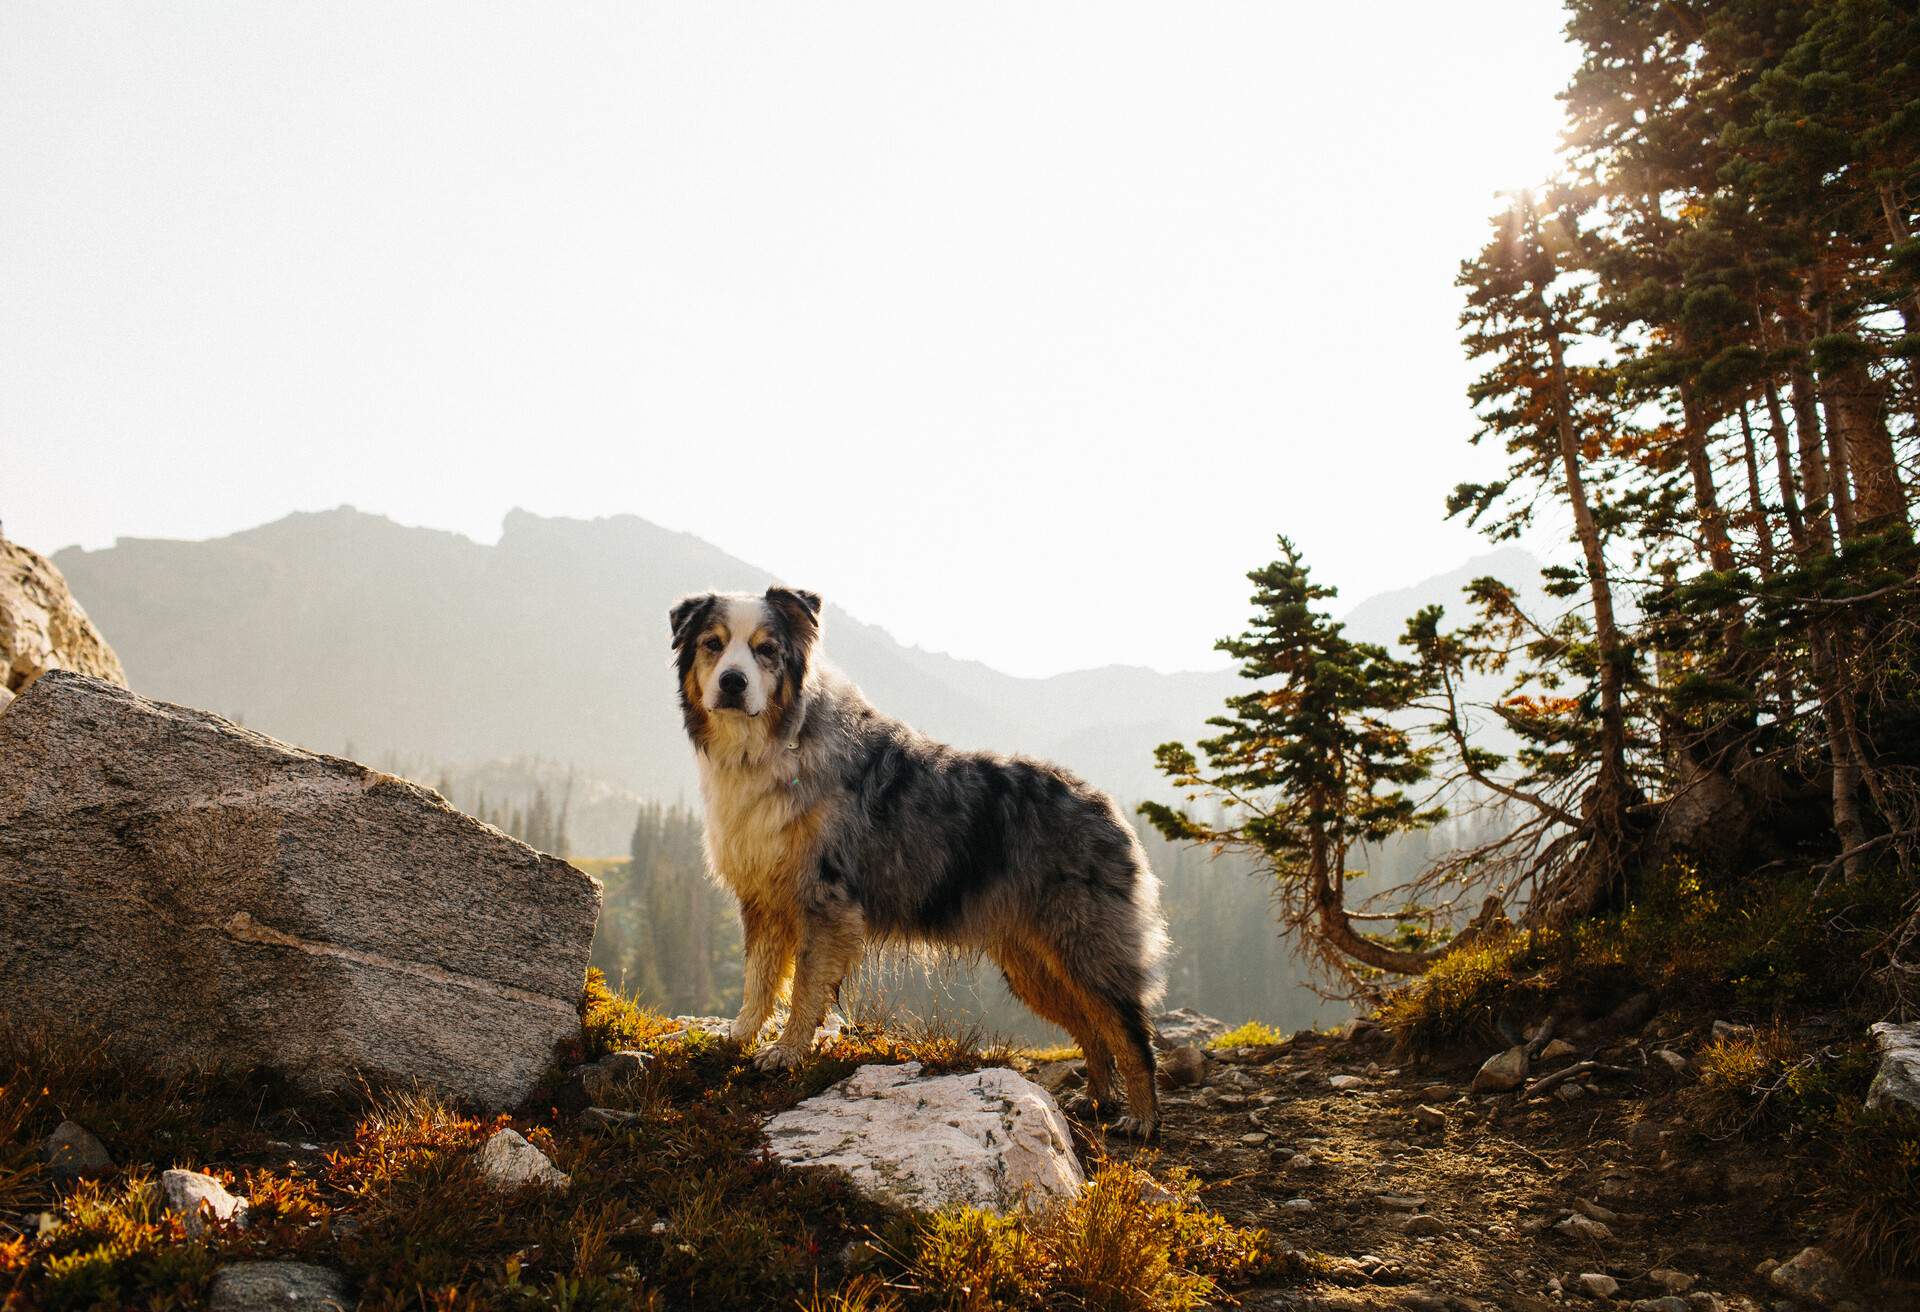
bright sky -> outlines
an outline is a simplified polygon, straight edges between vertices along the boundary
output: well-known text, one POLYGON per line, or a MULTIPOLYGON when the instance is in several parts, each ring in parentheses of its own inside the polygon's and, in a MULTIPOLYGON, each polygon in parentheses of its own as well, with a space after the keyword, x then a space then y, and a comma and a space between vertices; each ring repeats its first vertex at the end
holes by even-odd
POLYGON ((1544 0, 1343 4, 592 4, 100 4, 14 0, 0 7, 0 511, 8 536, 44 550, 129 536, 205 537, 340 503, 493 541, 510 506, 571 517, 630 512, 700 536, 915 642, 1030 675, 1115 662, 1193 669, 1246 614, 1244 574, 1285 530, 1350 602, 1452 566, 1485 544, 1440 516, 1445 491, 1489 464, 1469 451, 1455 271, 1481 240, 1496 190, 1535 182, 1547 170, 1572 57, 1544 0))

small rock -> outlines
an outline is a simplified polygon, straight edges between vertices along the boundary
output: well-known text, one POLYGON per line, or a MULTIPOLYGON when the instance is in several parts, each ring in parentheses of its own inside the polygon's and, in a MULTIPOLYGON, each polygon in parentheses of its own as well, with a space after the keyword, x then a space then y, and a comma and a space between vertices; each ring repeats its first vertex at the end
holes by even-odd
POLYGON ((1739 1037, 1750 1037, 1754 1032, 1751 1026, 1735 1024, 1722 1020, 1716 1020, 1712 1023, 1711 1032, 1712 1038, 1716 1040, 1724 1040, 1739 1037))
POLYGON ((43 1147, 43 1157, 55 1179, 72 1179, 82 1176, 108 1173, 114 1169, 114 1163, 102 1142, 88 1130, 71 1120, 63 1120, 48 1137, 43 1147))
POLYGON ((1589 1090, 1580 1084, 1570 1082, 1561 1085, 1553 1091, 1555 1097, 1563 1102, 1570 1103, 1581 1100, 1588 1096, 1589 1090))
POLYGON ((1254 1131, 1240 1136, 1240 1142, 1249 1145, 1258 1145, 1266 1142, 1272 1136, 1268 1133, 1263 1131, 1254 1131))
POLYGON ((1686 1304, 1690 1312, 1726 1312, 1727 1304, 1715 1294, 1703 1291, 1697 1291, 1687 1296, 1686 1304))
POLYGON ((1671 1268, 1655 1268, 1648 1273, 1648 1278, 1671 1294, 1684 1294, 1695 1284, 1695 1277, 1671 1268))
POLYGON ((1589 1296, 1598 1299, 1611 1299, 1619 1289, 1618 1281, 1604 1273, 1581 1273, 1575 1277, 1575 1284, 1589 1296))
POLYGON ((1179 1008, 1158 1013, 1154 1018, 1154 1047, 1167 1050, 1186 1044, 1200 1044, 1227 1032, 1230 1027, 1227 1023, 1189 1008, 1179 1008))
POLYGON ((1574 1045, 1562 1039, 1553 1039, 1540 1052, 1539 1059, 1546 1062, 1559 1061, 1572 1056, 1576 1054, 1577 1050, 1574 1045))
POLYGON ((1377 1199, 1381 1206, 1389 1210, 1403 1212, 1415 1212, 1425 1205, 1427 1200, 1423 1197, 1402 1195, 1380 1194, 1377 1199))
POLYGON ((307 1263, 287 1261, 252 1261, 225 1265, 215 1273, 207 1312, 348 1312, 355 1304, 348 1296, 344 1278, 332 1270, 307 1263))
POLYGON ((1304 1196, 1301 1196, 1286 1200, 1280 1204, 1281 1209, 1296 1212, 1309 1212, 1315 1210, 1316 1205, 1311 1199, 1304 1196))
POLYGON ((1652 1053, 1652 1058, 1663 1064, 1667 1069, 1676 1074, 1684 1073, 1688 1068, 1689 1063, 1683 1055, 1669 1048, 1659 1048, 1652 1053))
POLYGON ((202 1232, 210 1221, 228 1223, 244 1228, 247 1223, 248 1200, 232 1195, 215 1177, 190 1170, 170 1169, 163 1172, 156 1187, 161 1205, 168 1211, 183 1216, 187 1233, 196 1235, 202 1232))
POLYGON ((1328 1084, 1336 1090, 1347 1090, 1363 1087, 1366 1083, 1365 1079, 1359 1076, 1347 1074, 1341 1074, 1328 1077, 1328 1084))
POLYGON ((1631 1312, 1690 1312, 1688 1302, 1678 1297, 1669 1295, 1655 1298, 1637 1300, 1630 1305, 1631 1312))
POLYGON ((489 1138, 479 1151, 478 1160, 483 1174, 502 1190, 513 1190, 532 1186, 564 1192, 571 1187, 571 1178, 555 1166, 547 1156, 517 1132, 504 1127, 489 1138))
POLYGON ((1619 1214, 1605 1207, 1590 1201, 1577 1199, 1574 1204, 1575 1210, 1588 1218, 1607 1224, 1617 1223, 1620 1219, 1619 1214))
POLYGON ((1454 1086, 1436 1083, 1423 1087, 1417 1094, 1418 1099, 1422 1102, 1430 1103, 1450 1100, 1456 1092, 1454 1086))
POLYGON ((1614 1234, 1606 1224, 1576 1213, 1560 1221, 1554 1228, 1559 1231, 1575 1237, 1597 1243, 1611 1242, 1614 1234))
POLYGON ((1286 1161, 1285 1166, 1290 1169, 1299 1170, 1310 1168, 1315 1165, 1315 1161, 1310 1155, 1303 1152, 1294 1154, 1286 1161))
POLYGON ((1768 1258, 1763 1258, 1753 1267, 1753 1275, 1764 1279, 1770 1277, 1771 1272, 1781 1264, 1778 1259, 1768 1258))
POLYGON ((1050 1093, 1057 1094, 1064 1090, 1079 1087, 1085 1080, 1085 1062, 1077 1059, 1050 1061, 1041 1065, 1031 1075, 1032 1080, 1050 1093))
POLYGON ((1415 1106, 1412 1114, 1415 1124, 1421 1129, 1431 1131, 1443 1130, 1448 1122, 1445 1112, 1437 1108, 1424 1104, 1415 1106))
POLYGON ((590 1102, 597 1105, 614 1101, 624 1088, 644 1072, 650 1059, 647 1053, 632 1050, 614 1051, 581 1070, 581 1084, 590 1102))
POLYGON ((1790 1259, 1774 1267, 1766 1276, 1770 1284, 1788 1294, 1825 1304, 1836 1300, 1844 1284, 1844 1274, 1838 1263, 1819 1247, 1807 1247, 1790 1259))
POLYGON ((1474 1077, 1469 1089, 1475 1093, 1501 1092, 1515 1088, 1526 1079, 1529 1064, 1525 1045, 1517 1045, 1488 1059, 1474 1077))
POLYGON ((1205 1079, 1207 1060, 1205 1052, 1196 1045, 1187 1044, 1175 1048, 1165 1054, 1160 1060, 1160 1069, 1171 1087, 1190 1087, 1199 1085, 1205 1079))
POLYGON ((1439 1217, 1424 1213, 1406 1216, 1399 1226, 1404 1234, 1414 1237, 1436 1236, 1445 1233, 1448 1227, 1439 1217))

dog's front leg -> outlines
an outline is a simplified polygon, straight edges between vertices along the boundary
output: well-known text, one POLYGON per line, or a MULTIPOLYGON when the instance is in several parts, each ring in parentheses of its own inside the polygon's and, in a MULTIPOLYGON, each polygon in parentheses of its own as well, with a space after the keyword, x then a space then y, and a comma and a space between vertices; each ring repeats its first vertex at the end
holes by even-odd
POLYGON ((864 940, 864 921, 857 909, 842 902, 810 910, 803 921, 787 1024, 779 1039, 762 1050, 755 1063, 764 1070, 796 1068, 810 1052, 814 1037, 842 980, 860 955, 864 940))
POLYGON ((740 904, 743 931, 744 981, 743 1007, 729 1029, 733 1041, 745 1044, 756 1038, 772 1014, 782 988, 794 963, 794 923, 791 915, 775 914, 756 902, 743 900, 740 904))

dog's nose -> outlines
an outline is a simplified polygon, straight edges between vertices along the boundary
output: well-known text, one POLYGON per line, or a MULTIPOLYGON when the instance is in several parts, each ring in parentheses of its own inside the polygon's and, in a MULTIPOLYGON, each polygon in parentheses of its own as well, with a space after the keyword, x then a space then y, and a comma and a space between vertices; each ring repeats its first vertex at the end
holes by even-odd
POLYGON ((739 695, 745 692, 747 684, 747 679, 743 672, 736 669, 729 669, 721 674, 719 681, 719 686, 722 692, 729 695, 739 695))

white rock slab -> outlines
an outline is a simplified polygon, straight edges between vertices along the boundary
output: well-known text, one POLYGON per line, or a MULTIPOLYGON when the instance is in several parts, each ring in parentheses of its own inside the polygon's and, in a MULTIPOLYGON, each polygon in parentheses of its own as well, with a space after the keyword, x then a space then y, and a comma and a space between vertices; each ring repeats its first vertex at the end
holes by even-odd
POLYGON ((1881 1052, 1881 1064, 1869 1088, 1865 1101, 1869 1108, 1884 1109, 1900 1103, 1920 1110, 1920 1022, 1901 1024, 1882 1022, 1872 1026, 1870 1031, 1881 1052))
POLYGON ((1073 1151, 1069 1127, 1050 1093, 1009 1069, 992 1067, 970 1073, 925 1078, 917 1061, 898 1065, 866 1065, 821 1094, 767 1120, 765 1127, 774 1155, 789 1165, 834 1167, 845 1171, 864 1193, 895 1204, 927 1211, 960 1203, 1001 1211, 1073 1197, 1084 1187, 1085 1178, 1073 1151))

